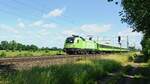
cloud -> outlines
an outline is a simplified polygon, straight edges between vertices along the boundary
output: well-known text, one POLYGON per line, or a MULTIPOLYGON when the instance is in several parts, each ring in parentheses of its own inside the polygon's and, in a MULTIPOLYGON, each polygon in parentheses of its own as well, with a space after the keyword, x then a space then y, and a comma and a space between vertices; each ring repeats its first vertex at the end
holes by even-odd
POLYGON ((20 32, 18 30, 14 28, 4 24, 0 24, 0 28, 1 32, 8 33, 13 33, 18 34, 20 32))
POLYGON ((106 32, 110 30, 111 29, 111 25, 110 24, 104 25, 100 26, 102 25, 92 24, 85 24, 81 26, 80 29, 84 32, 88 34, 95 34, 103 32, 106 32))
POLYGON ((62 16, 62 15, 64 12, 66 8, 61 8, 63 9, 58 8, 56 9, 55 9, 49 12, 48 14, 45 14, 42 16, 46 18, 51 17, 57 17, 62 16))
POLYGON ((38 36, 40 37, 45 36, 51 33, 47 30, 46 29, 42 29, 42 30, 38 32, 38 36))
POLYGON ((78 35, 82 36, 93 35, 100 33, 109 31, 111 29, 111 25, 110 24, 104 25, 90 24, 86 24, 82 25, 78 27, 76 27, 63 31, 63 35, 71 36, 72 35, 78 35))
POLYGON ((24 26, 26 25, 22 22, 19 22, 17 25, 17 27, 22 28, 26 27, 24 26))
POLYGON ((75 35, 77 33, 75 31, 71 30, 65 30, 63 33, 63 34, 68 36, 75 35))
POLYGON ((142 36, 142 33, 135 32, 131 32, 134 31, 130 28, 127 28, 126 30, 118 32, 118 35, 123 36, 142 36))
POLYGON ((118 35, 122 37, 121 39, 122 41, 121 42, 125 44, 126 44, 127 40, 127 36, 128 36, 129 44, 129 46, 135 46, 137 48, 141 48, 141 47, 140 43, 143 35, 141 34, 143 33, 133 32, 132 33, 132 28, 126 28, 126 30, 118 32, 118 35))
POLYGON ((56 28, 57 26, 57 24, 53 23, 45 23, 44 21, 40 20, 38 21, 36 21, 29 25, 32 27, 47 28, 56 28))
POLYGON ((54 23, 49 23, 47 24, 43 24, 42 27, 47 28, 56 28, 58 26, 54 23))
POLYGON ((34 22, 30 25, 35 27, 43 25, 45 23, 41 20, 39 20, 34 22))

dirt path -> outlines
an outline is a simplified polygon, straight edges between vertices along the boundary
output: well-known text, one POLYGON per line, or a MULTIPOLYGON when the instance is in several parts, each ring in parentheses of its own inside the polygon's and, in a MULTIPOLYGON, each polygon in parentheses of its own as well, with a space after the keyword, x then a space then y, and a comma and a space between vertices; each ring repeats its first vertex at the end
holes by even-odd
POLYGON ((138 63, 134 63, 130 65, 128 65, 123 67, 122 70, 120 70, 116 72, 112 73, 107 73, 109 74, 105 77, 99 80, 99 84, 150 84, 150 67, 146 66, 148 67, 143 67, 142 64, 138 63))

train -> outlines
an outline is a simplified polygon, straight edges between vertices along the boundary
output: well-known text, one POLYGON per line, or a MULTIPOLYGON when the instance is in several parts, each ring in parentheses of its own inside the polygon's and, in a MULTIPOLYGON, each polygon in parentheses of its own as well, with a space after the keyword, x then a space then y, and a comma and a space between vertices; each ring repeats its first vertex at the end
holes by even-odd
POLYGON ((123 48, 115 46, 103 44, 97 42, 92 40, 92 38, 86 39, 80 36, 76 35, 73 35, 67 38, 66 39, 64 45, 64 51, 68 54, 96 54, 105 53, 120 52, 127 52, 130 51, 126 48, 123 48))

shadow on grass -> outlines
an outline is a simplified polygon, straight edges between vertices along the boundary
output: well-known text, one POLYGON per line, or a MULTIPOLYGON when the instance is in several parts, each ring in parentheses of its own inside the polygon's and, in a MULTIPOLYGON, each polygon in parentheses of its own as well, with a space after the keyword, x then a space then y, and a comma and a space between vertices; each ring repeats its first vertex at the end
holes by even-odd
POLYGON ((12 64, 6 64, 0 63, 0 78, 4 78, 7 77, 8 74, 13 73, 17 70, 14 69, 14 65, 12 64))
POLYGON ((127 65, 129 66, 121 67, 123 68, 119 71, 121 72, 111 73, 107 74, 106 78, 103 79, 105 80, 102 80, 100 84, 150 84, 150 66, 143 67, 139 67, 133 66, 127 65))

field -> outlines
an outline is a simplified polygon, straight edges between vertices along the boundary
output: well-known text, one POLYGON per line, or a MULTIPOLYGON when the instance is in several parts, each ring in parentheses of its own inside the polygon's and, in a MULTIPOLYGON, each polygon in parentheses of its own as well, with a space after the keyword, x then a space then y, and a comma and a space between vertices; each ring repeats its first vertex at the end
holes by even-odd
POLYGON ((117 69, 121 68, 121 65, 118 63, 111 60, 94 60, 96 61, 90 60, 86 60, 88 61, 80 61, 74 64, 54 65, 56 66, 42 67, 44 68, 35 67, 29 70, 18 71, 14 73, 10 74, 7 75, 2 78, 5 78, 6 76, 7 81, 5 81, 5 83, 12 84, 12 83, 15 84, 60 84, 61 81, 61 84, 86 84, 90 83, 94 84, 95 80, 96 80, 102 77, 108 72, 116 71, 117 69))
POLYGON ((29 56, 27 57, 32 56, 49 56, 53 55, 66 54, 61 50, 44 50, 30 51, 14 51, 8 50, 10 51, 2 50, 0 52, 0 58, 3 57, 25 57, 29 56))
POLYGON ((150 78, 150 74, 148 73, 150 68, 150 64, 146 63, 134 63, 133 61, 134 57, 134 53, 124 53, 122 54, 118 54, 104 55, 99 57, 87 58, 82 58, 80 59, 75 61, 74 63, 70 63, 58 65, 50 65, 46 67, 37 66, 26 70, 15 70, 8 73, 1 73, 1 79, 0 83, 5 84, 117 84, 115 83, 124 84, 148 84, 150 83, 149 78, 150 78))

